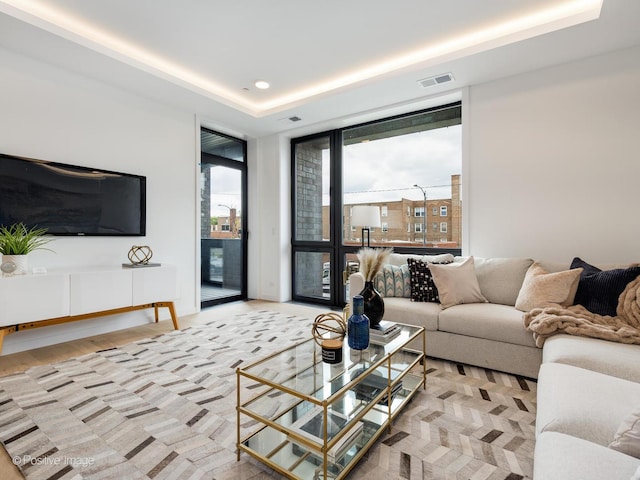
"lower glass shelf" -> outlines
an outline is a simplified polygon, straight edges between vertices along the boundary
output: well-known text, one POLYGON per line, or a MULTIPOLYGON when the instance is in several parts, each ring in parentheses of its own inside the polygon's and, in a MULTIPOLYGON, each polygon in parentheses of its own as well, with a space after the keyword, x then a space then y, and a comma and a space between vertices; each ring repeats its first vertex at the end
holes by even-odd
MULTIPOLYGON (((289 477, 307 480, 324 479, 322 439, 318 437, 317 450, 299 442, 286 433, 300 415, 301 403, 281 416, 277 421, 284 431, 268 426, 263 426, 240 444, 241 449, 289 477)), ((423 376, 409 373, 402 380, 402 387, 392 396, 391 418, 388 405, 379 403, 372 405, 353 396, 352 401, 360 403, 360 408, 355 404, 352 413, 368 409, 362 418, 355 424, 351 422, 350 429, 361 426, 359 433, 351 438, 339 449, 337 459, 328 454, 328 478, 343 478, 356 462, 368 449, 422 384, 423 376)))

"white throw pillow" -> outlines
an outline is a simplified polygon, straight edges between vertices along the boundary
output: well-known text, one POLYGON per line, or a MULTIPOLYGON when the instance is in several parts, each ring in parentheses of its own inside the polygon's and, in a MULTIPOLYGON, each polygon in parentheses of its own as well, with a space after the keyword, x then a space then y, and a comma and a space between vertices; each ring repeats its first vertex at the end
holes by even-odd
POLYGON ((574 300, 580 278, 580 274, 583 269, 579 268, 557 272, 549 273, 541 267, 538 262, 534 262, 528 270, 521 288, 518 294, 515 305, 516 309, 527 312, 535 308, 543 308, 554 304, 558 304, 564 307, 572 305, 574 300))
POLYGON ((640 459, 640 408, 636 408, 632 413, 625 418, 615 434, 613 441, 609 444, 609 448, 640 459))
POLYGON ((482 294, 476 276, 473 257, 469 257, 463 263, 455 263, 443 265, 429 263, 429 268, 439 293, 440 302, 443 309, 459 304, 468 303, 487 303, 486 299, 482 294))
POLYGON ((533 263, 533 259, 525 258, 482 258, 474 257, 474 263, 476 274, 482 293, 490 303, 514 306, 525 277, 528 270, 533 263))

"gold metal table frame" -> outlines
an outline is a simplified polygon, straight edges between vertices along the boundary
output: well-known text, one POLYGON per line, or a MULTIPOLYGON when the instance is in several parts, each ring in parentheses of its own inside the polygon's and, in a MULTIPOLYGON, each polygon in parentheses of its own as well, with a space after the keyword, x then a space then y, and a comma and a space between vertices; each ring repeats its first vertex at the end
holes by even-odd
POLYGON ((330 365, 322 362, 320 346, 311 338, 297 343, 247 365, 236 369, 237 381, 237 460, 244 451, 290 479, 343 479, 386 429, 391 430, 392 422, 421 387, 426 390, 426 333, 423 327, 399 324, 402 330, 401 335, 385 344, 373 344, 362 352, 350 351, 345 344, 342 364, 330 365), (322 419, 322 430, 314 441, 295 428, 295 419, 315 408, 322 419), (372 374, 387 382, 373 397, 363 400, 357 395, 360 388, 372 374), (348 418, 347 424, 334 436, 327 434, 328 414, 337 411, 348 418), (335 457, 330 454, 345 439, 351 438, 349 432, 359 424, 365 424, 356 441, 347 444, 348 449, 335 457), (256 429, 242 436, 242 421, 244 415, 257 425, 256 429), (408 344, 421 337, 422 351, 410 349, 408 344), (250 397, 243 400, 242 395, 250 397))

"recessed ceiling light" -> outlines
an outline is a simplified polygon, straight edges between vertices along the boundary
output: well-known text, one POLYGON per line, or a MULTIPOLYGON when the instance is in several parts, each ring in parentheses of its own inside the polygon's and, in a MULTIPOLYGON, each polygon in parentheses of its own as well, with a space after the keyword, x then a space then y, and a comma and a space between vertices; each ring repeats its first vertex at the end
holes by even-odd
POLYGON ((264 90, 264 89, 268 89, 270 86, 271 85, 267 82, 263 80, 259 80, 254 83, 254 84, 256 88, 264 90))

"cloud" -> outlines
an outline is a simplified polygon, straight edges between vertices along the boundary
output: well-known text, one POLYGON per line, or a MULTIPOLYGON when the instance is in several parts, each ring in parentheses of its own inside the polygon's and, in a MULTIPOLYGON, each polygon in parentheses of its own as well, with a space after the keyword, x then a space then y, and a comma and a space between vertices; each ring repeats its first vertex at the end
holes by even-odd
POLYGON ((220 166, 211 166, 211 212, 212 216, 225 216, 229 215, 229 207, 239 209, 241 208, 241 174, 239 170, 229 168, 220 166))
POLYGON ((422 198, 422 191, 412 186, 416 184, 426 187, 428 198, 451 198, 451 175, 461 173, 461 125, 437 129, 350 145, 343 148, 343 189, 345 193, 345 203, 360 203, 398 200, 402 198, 417 200, 422 198))

